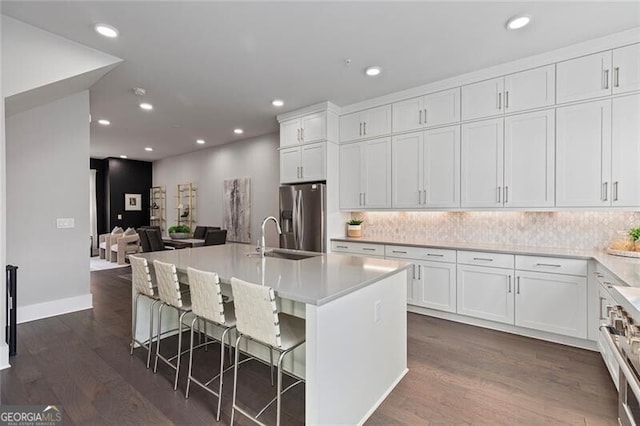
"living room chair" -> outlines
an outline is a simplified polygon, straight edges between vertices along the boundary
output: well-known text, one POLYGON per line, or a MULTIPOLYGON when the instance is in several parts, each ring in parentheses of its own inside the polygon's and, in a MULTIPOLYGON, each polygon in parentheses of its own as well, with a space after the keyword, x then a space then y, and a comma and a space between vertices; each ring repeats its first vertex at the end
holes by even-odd
POLYGON ((111 245, 110 256, 110 262, 116 262, 120 265, 124 265, 126 262, 126 255, 139 253, 141 248, 140 245, 140 236, 131 228, 130 228, 121 235, 123 236, 118 235, 116 238, 111 237, 109 241, 113 243, 115 238, 115 243, 111 245))
POLYGON ((218 230, 222 229, 220 227, 204 226, 196 226, 196 227, 193 234, 193 238, 196 239, 205 239, 205 238, 207 231, 214 230, 218 230))
POLYGON ((111 238, 118 236, 125 231, 120 227, 114 227, 114 229, 109 233, 99 235, 99 245, 98 243, 99 251, 99 255, 100 259, 110 259, 110 249, 112 245, 111 238))

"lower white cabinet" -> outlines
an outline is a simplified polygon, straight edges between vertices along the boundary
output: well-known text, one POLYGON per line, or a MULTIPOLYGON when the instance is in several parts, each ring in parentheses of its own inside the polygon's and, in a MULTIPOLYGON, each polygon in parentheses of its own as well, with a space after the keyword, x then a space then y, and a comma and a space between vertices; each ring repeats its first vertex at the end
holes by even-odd
POLYGON ((515 285, 515 325, 548 332, 585 339, 587 338, 587 279, 583 277, 567 275, 521 271, 517 271, 515 285))
POLYGON ((428 261, 430 262, 420 262, 415 265, 417 272, 417 290, 412 303, 418 306, 454 313, 456 312, 456 265, 449 263, 428 261))
POLYGON ((514 317, 513 276, 513 270, 498 268, 458 264, 457 269, 458 286, 457 297, 457 313, 473 317, 504 323, 513 324, 514 317))

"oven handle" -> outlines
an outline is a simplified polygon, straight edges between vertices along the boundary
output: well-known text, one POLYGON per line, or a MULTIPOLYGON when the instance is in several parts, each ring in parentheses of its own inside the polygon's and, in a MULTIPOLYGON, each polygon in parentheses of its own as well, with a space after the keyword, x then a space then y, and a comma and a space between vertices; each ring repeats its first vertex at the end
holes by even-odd
POLYGON ((614 342, 606 325, 600 325, 600 331, 604 337, 605 342, 613 354, 619 366, 620 371, 625 377, 628 384, 637 398, 640 398, 640 385, 635 375, 622 355, 620 350, 614 342))

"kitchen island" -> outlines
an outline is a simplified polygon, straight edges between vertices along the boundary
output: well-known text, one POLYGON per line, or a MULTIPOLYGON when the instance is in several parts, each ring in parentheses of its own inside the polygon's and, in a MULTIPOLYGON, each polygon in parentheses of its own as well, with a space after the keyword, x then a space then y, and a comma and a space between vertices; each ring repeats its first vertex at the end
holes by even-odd
MULTIPOLYGON (((305 378, 305 423, 310 424, 360 424, 365 421, 407 372, 406 297, 408 263, 398 261, 315 253, 310 257, 295 260, 278 257, 263 257, 256 255, 254 246, 241 244, 214 246, 139 254, 150 261, 157 260, 175 264, 181 281, 186 282, 186 269, 190 267, 217 273, 226 289, 222 291, 230 294, 229 284, 231 277, 272 287, 280 300, 280 310, 306 319, 306 343, 294 351, 294 355, 284 368, 294 375, 305 378)), ((143 341, 148 334, 148 307, 141 298, 138 313, 138 337, 143 341)), ((261 347, 250 344, 240 348, 268 361, 268 352, 261 347)), ((287 257, 286 250, 271 255, 287 257)))

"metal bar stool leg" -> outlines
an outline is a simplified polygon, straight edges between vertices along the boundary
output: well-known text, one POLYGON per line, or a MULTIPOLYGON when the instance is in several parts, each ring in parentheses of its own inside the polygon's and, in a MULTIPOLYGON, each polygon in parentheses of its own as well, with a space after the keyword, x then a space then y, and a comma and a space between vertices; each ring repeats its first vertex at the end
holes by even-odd
POLYGON ((194 318, 191 324, 190 339, 189 362, 187 385, 185 394, 185 398, 189 398, 189 393, 191 381, 192 373, 193 356, 194 338, 194 327, 196 320, 197 322, 198 317, 194 317, 194 318))
POLYGON ((156 352, 154 365, 154 369, 153 370, 155 374, 157 371, 158 361, 160 349, 161 337, 162 312, 163 308, 166 304, 162 303, 159 308, 158 313, 157 336, 156 352))
POLYGON ((136 295, 134 299, 132 315, 132 339, 130 345, 130 355, 133 355, 134 350, 135 340, 137 325, 137 307, 138 299, 140 295, 140 293, 136 293, 136 295))
POLYGON ((220 355, 220 370, 218 398, 218 402, 217 411, 216 421, 220 421, 221 404, 222 398, 222 394, 224 370, 224 359, 225 345, 224 343, 225 335, 229 335, 230 328, 226 328, 223 332, 220 340, 221 344, 220 355))
POLYGON ((237 383, 238 368, 239 358, 239 344, 242 338, 242 336, 239 332, 236 341, 235 349, 234 372, 234 382, 232 400, 232 407, 231 420, 230 425, 232 426, 234 422, 235 411, 236 407, 237 383))
MULTIPOLYGON (((156 306, 160 301, 156 300, 151 304, 150 311, 149 334, 149 344, 147 358, 146 368, 149 369, 150 367, 151 356, 152 350, 153 332, 153 328, 154 310, 156 306)), ((158 341, 159 339, 159 334, 158 336, 158 341)))
POLYGON ((185 310, 179 317, 179 327, 178 329, 179 333, 178 340, 178 344, 176 370, 174 382, 174 391, 177 390, 178 385, 179 373, 181 361, 182 331, 183 333, 183 321, 184 317, 187 313, 185 310))
POLYGON ((270 346, 269 350, 270 352, 270 373, 271 385, 273 388, 274 384, 274 373, 273 354, 273 350, 270 346))

